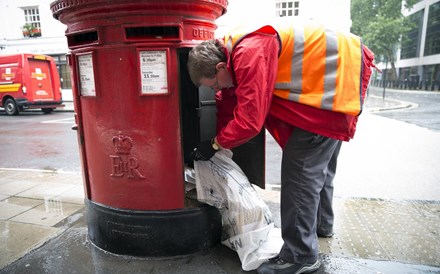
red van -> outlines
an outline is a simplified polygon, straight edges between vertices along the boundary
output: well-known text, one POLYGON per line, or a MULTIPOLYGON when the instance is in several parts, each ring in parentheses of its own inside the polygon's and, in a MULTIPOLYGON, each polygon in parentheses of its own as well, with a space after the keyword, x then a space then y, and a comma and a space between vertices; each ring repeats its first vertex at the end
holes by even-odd
POLYGON ((41 108, 44 113, 51 113, 55 108, 63 106, 60 84, 60 79, 54 59, 50 56, 24 53, 22 54, 0 55, 0 107, 3 107, 8 115, 16 115, 21 111, 27 109, 32 109, 41 108))

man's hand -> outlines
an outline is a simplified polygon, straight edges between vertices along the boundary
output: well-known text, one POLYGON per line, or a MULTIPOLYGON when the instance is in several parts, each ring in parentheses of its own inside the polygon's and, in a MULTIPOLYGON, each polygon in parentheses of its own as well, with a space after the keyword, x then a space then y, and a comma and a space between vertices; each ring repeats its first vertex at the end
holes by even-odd
POLYGON ((198 144, 197 148, 195 148, 191 155, 194 160, 197 161, 201 160, 203 161, 207 161, 211 159, 217 151, 218 150, 215 150, 212 144, 213 140, 207 140, 198 144))

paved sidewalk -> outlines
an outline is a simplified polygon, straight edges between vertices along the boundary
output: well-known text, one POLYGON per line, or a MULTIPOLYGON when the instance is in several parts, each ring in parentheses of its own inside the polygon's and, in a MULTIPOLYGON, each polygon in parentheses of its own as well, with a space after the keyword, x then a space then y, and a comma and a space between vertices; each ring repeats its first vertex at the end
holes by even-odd
MULTIPOLYGON (((28 170, 0 169, 0 241, 1 245, 0 258, 0 273, 170 273, 204 273, 208 270, 214 273, 243 273, 238 256, 232 251, 220 245, 207 252, 174 258, 153 259, 117 256, 101 251, 87 240, 87 230, 84 218, 82 183, 81 174, 47 172, 28 170)), ((336 197, 334 206, 336 218, 335 236, 330 239, 319 239, 321 256, 325 263, 318 273, 440 273, 440 204, 436 202, 404 201, 394 201, 378 199, 348 198, 336 197)), ((276 187, 258 191, 269 206, 275 217, 275 224, 279 227, 279 191, 276 187)))
POLYGON ((65 231, 69 225, 69 219, 82 209, 84 197, 81 176, 77 174, 46 172, 39 170, 6 169, 0 168, 0 268, 18 259, 41 244, 65 231))

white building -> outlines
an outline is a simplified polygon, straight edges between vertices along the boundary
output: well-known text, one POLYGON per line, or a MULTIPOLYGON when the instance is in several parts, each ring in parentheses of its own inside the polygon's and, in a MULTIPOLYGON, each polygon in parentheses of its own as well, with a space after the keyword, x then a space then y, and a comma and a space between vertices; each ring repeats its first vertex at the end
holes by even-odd
POLYGON ((23 53, 33 53, 50 55, 55 59, 59 70, 63 88, 70 88, 70 72, 66 62, 66 53, 68 52, 67 41, 64 35, 66 26, 52 17, 50 7, 51 0, 0 0, 0 54, 23 53), (26 23, 32 27, 35 37, 26 37, 23 29, 26 23))
POLYGON ((295 1, 283 0, 229 0, 228 10, 226 14, 217 20, 218 30, 218 34, 222 34, 226 30, 232 26, 244 23, 249 24, 255 23, 264 24, 270 21, 276 17, 298 17, 304 19, 311 19, 319 21, 329 26, 348 32, 351 26, 350 8, 351 0, 299 0, 295 1))

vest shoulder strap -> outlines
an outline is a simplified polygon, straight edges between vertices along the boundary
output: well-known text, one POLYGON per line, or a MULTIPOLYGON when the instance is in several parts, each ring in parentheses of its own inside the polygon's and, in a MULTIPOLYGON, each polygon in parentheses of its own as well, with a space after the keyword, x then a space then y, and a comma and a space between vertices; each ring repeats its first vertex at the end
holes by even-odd
POLYGON ((256 33, 272 35, 277 34, 280 45, 280 53, 281 51, 281 41, 280 39, 277 31, 273 26, 269 25, 264 25, 266 26, 259 27, 245 26, 241 26, 234 29, 224 36, 225 45, 230 53, 234 50, 234 49, 240 42, 244 38, 250 34, 256 33))

